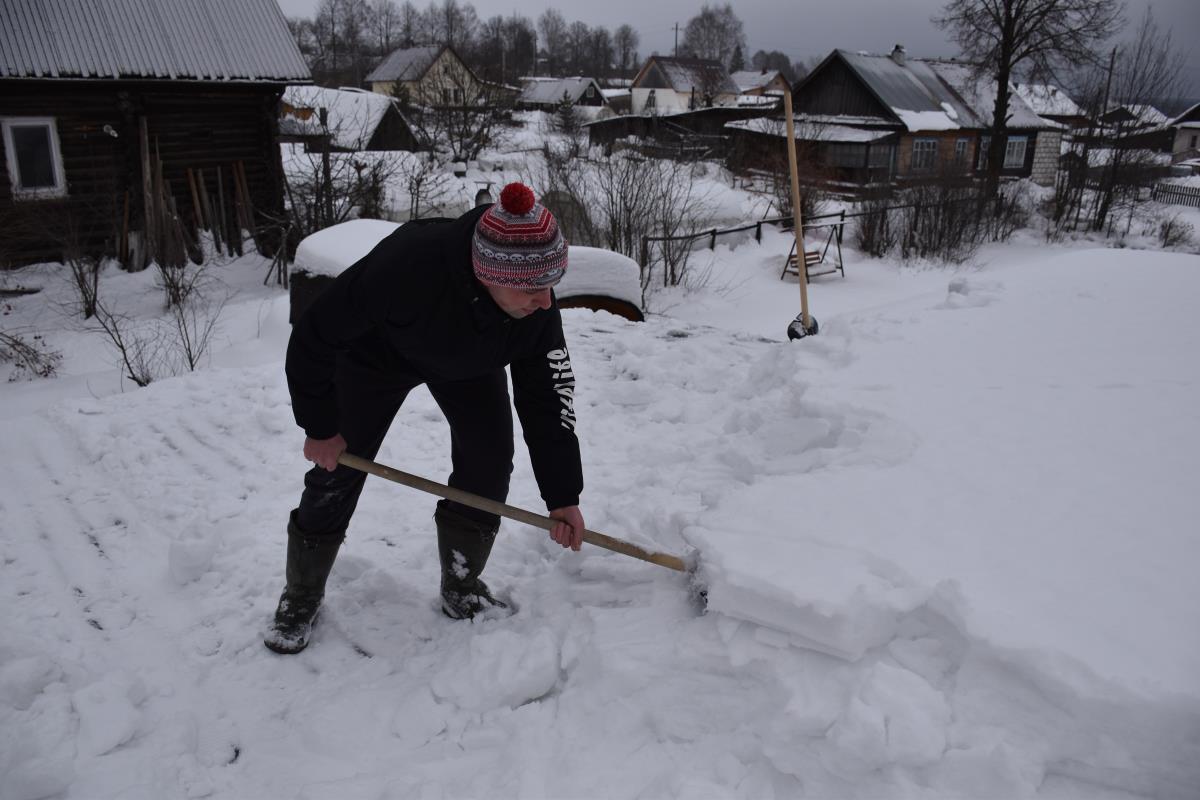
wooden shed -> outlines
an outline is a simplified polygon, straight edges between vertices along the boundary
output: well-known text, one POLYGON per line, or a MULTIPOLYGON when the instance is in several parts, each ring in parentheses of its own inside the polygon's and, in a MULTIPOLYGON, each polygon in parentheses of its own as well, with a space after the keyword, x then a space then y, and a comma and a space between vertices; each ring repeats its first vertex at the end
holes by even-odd
POLYGON ((285 85, 312 81, 275 0, 152 0, 57 0, 4 0, 0 33, 0 137, 7 169, 0 171, 0 223, 6 231, 0 249, 0 268, 61 259, 71 249, 119 257, 133 269, 152 260, 168 215, 190 228, 206 216, 223 214, 230 230, 244 228, 249 214, 282 216, 283 178, 278 143, 278 107, 285 85))

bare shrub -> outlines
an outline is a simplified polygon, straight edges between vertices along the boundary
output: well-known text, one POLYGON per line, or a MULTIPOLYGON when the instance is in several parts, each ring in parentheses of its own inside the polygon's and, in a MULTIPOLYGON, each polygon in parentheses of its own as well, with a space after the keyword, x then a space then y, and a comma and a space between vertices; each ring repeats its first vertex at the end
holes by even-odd
POLYGON ((880 259, 894 249, 899 238, 893 224, 891 206, 894 201, 894 192, 890 186, 877 186, 869 189, 860 202, 859 215, 854 230, 855 244, 861 252, 880 259))
POLYGON ((160 376, 165 344, 161 331, 157 326, 139 327, 131 317, 110 310, 102 302, 98 302, 94 319, 98 328, 107 338, 116 351, 126 376, 139 387, 147 386, 160 376))
POLYGON ((672 160, 647 158, 629 151, 620 151, 608 156, 592 155, 573 159, 564 151, 547 145, 544 149, 543 195, 559 199, 560 205, 570 208, 571 226, 577 237, 573 243, 604 247, 639 261, 644 303, 652 285, 677 286, 686 280, 691 241, 664 242, 652 249, 643 247, 646 237, 687 237, 706 227, 708 202, 695 180, 696 165, 672 160))
POLYGON ((1191 244, 1194 230, 1193 226, 1176 213, 1160 221, 1157 234, 1159 243, 1164 249, 1169 248, 1182 247, 1191 244))
POLYGON ((14 363, 14 369, 9 377, 10 383, 22 379, 44 378, 53 376, 62 359, 62 354, 46 345, 40 334, 31 334, 27 337, 18 333, 0 331, 0 363, 14 363))

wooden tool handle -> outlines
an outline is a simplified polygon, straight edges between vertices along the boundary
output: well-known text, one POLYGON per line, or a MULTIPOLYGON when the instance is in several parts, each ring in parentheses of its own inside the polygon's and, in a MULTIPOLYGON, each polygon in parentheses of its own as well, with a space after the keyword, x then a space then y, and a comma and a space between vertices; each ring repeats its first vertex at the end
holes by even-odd
MULTIPOLYGON (((344 452, 338 458, 339 463, 357 470, 379 477, 480 510, 546 530, 551 530, 557 521, 542 515, 496 501, 383 465, 367 459, 344 452)), ((588 543, 615 552, 682 572, 686 572, 690 569, 684 559, 670 554, 648 551, 629 542, 590 530, 584 530, 582 539, 588 543)))

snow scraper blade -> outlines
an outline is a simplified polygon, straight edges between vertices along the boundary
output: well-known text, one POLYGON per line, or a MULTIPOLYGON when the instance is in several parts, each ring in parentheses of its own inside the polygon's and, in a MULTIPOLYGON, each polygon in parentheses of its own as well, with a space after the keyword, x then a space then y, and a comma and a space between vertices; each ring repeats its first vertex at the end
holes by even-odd
MULTIPOLYGON (((480 510, 546 530, 552 529, 557 522, 546 516, 515 507, 408 473, 347 453, 342 453, 337 461, 342 465, 480 510)), ((675 555, 647 550, 632 543, 591 530, 585 530, 582 537, 584 542, 618 553, 691 575, 693 579, 693 594, 702 601, 704 596, 703 589, 695 585, 696 563, 695 558, 685 559, 675 555)))

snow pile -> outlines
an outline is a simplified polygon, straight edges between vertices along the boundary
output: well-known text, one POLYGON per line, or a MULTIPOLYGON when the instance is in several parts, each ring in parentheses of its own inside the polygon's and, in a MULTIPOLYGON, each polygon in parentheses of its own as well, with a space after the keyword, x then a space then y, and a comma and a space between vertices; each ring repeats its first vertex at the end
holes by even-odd
MULTIPOLYGON (((204 371, 122 393, 92 341, 45 314, 65 280, 46 271, 43 295, 8 299, 12 323, 42 330, 65 354, 63 379, 0 386, 0 515, 0 796, 6 799, 146 797, 911 797, 1192 798, 1200 781, 1200 639, 1195 630, 1195 487, 1200 481, 1200 330, 1192 306, 1200 281, 1196 256, 1123 250, 1062 250, 1034 242, 987 249, 988 264, 957 272, 848 259, 846 277, 814 281, 809 294, 822 334, 793 344, 781 337, 797 306, 795 282, 778 280, 787 237, 766 231, 762 243, 697 253, 691 268, 710 272, 708 290, 661 299, 669 313, 640 324, 586 311, 563 312, 579 386, 576 403, 588 484, 582 506, 590 527, 671 553, 698 548, 710 611, 697 615, 684 576, 604 551, 562 552, 539 531, 505 524, 486 575, 521 608, 514 617, 463 625, 439 614, 432 498, 371 478, 333 574, 312 647, 295 658, 268 653, 260 638, 282 586, 286 520, 305 468, 282 374, 287 298, 259 285, 266 263, 234 262, 221 275, 240 292, 222 316, 221 348, 204 371)), ((427 391, 412 392, 378 459, 435 479, 449 472, 449 432, 427 391)), ((152 274, 110 276, 127 308, 157 311, 152 274)), ((528 461, 519 447, 510 503, 540 508, 528 461)))

